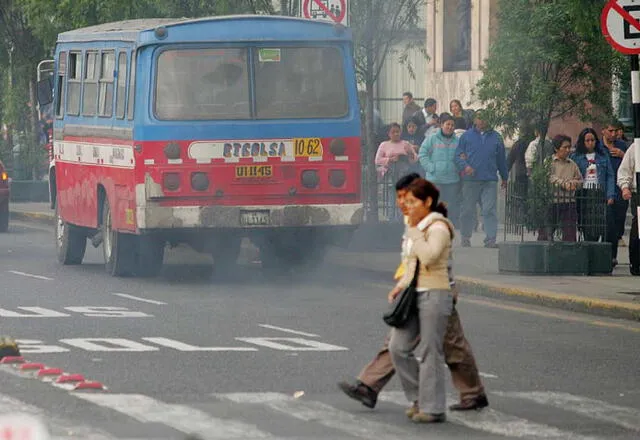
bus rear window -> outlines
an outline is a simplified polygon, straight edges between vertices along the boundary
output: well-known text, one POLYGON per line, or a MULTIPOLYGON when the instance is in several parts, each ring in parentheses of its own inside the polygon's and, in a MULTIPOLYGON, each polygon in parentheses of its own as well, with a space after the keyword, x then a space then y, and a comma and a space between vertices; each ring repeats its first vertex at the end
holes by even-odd
POLYGON ((155 113, 158 119, 167 120, 206 120, 247 119, 251 118, 248 76, 247 49, 180 49, 164 51, 159 55, 157 66, 157 80, 155 102, 155 113))
POLYGON ((348 110, 348 104, 344 79, 344 72, 341 54, 336 48, 326 47, 297 47, 295 48, 263 48, 254 50, 254 57, 256 89, 256 110, 258 119, 274 119, 335 118, 345 116, 348 110))

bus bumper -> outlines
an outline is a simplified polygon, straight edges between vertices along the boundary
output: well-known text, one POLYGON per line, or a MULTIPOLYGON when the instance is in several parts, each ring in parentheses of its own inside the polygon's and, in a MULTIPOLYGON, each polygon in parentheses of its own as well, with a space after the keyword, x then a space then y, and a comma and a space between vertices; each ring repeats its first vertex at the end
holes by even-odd
POLYGON ((234 206, 184 206, 172 207, 149 204, 143 207, 137 207, 137 229, 177 229, 208 228, 269 228, 292 227, 339 226, 356 226, 362 223, 363 217, 363 204, 334 204, 277 206, 267 205, 238 207, 234 206))

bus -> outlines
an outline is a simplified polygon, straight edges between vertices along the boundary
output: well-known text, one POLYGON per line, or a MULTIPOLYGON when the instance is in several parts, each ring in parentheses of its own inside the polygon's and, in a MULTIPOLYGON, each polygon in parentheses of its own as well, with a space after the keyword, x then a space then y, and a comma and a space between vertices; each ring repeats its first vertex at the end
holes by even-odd
POLYGON ((51 208, 55 210, 57 259, 64 265, 81 265, 88 241, 96 248, 102 246, 106 271, 114 276, 156 276, 162 268, 165 246, 185 243, 200 252, 212 255, 215 267, 235 265, 243 238, 249 238, 259 249, 263 268, 299 268, 320 263, 327 245, 348 243, 350 236, 362 221, 360 120, 351 30, 343 26, 291 17, 242 15, 191 19, 138 19, 98 25, 59 34, 54 55, 55 75, 38 85, 39 105, 53 104, 53 155, 49 173, 51 208))

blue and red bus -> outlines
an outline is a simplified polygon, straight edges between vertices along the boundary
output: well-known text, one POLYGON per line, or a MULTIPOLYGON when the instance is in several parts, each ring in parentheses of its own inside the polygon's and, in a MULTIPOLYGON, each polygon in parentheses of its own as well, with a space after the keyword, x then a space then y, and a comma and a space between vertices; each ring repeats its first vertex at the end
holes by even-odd
POLYGON ((52 207, 57 212, 56 245, 59 262, 65 265, 82 263, 88 241, 103 248, 106 270, 114 276, 157 274, 161 268, 166 243, 186 243, 199 251, 212 254, 216 265, 228 265, 236 261, 242 239, 248 237, 260 248, 262 264, 270 267, 294 267, 319 261, 327 244, 348 242, 350 234, 362 221, 360 146, 360 122, 351 31, 346 27, 304 19, 270 16, 230 16, 198 19, 142 19, 105 24, 61 33, 56 44, 52 96, 40 96, 40 105, 54 101, 53 154, 49 175, 52 207))

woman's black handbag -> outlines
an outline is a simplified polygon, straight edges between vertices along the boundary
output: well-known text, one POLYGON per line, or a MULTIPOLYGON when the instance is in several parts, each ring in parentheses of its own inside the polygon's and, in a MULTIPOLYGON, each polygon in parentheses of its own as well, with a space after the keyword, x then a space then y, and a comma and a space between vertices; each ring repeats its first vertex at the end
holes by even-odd
POLYGON ((421 261, 417 260, 415 272, 410 285, 397 295, 394 300, 390 305, 389 310, 383 315, 383 319, 387 325, 398 328, 402 328, 406 326, 409 321, 417 312, 417 280, 421 261))

